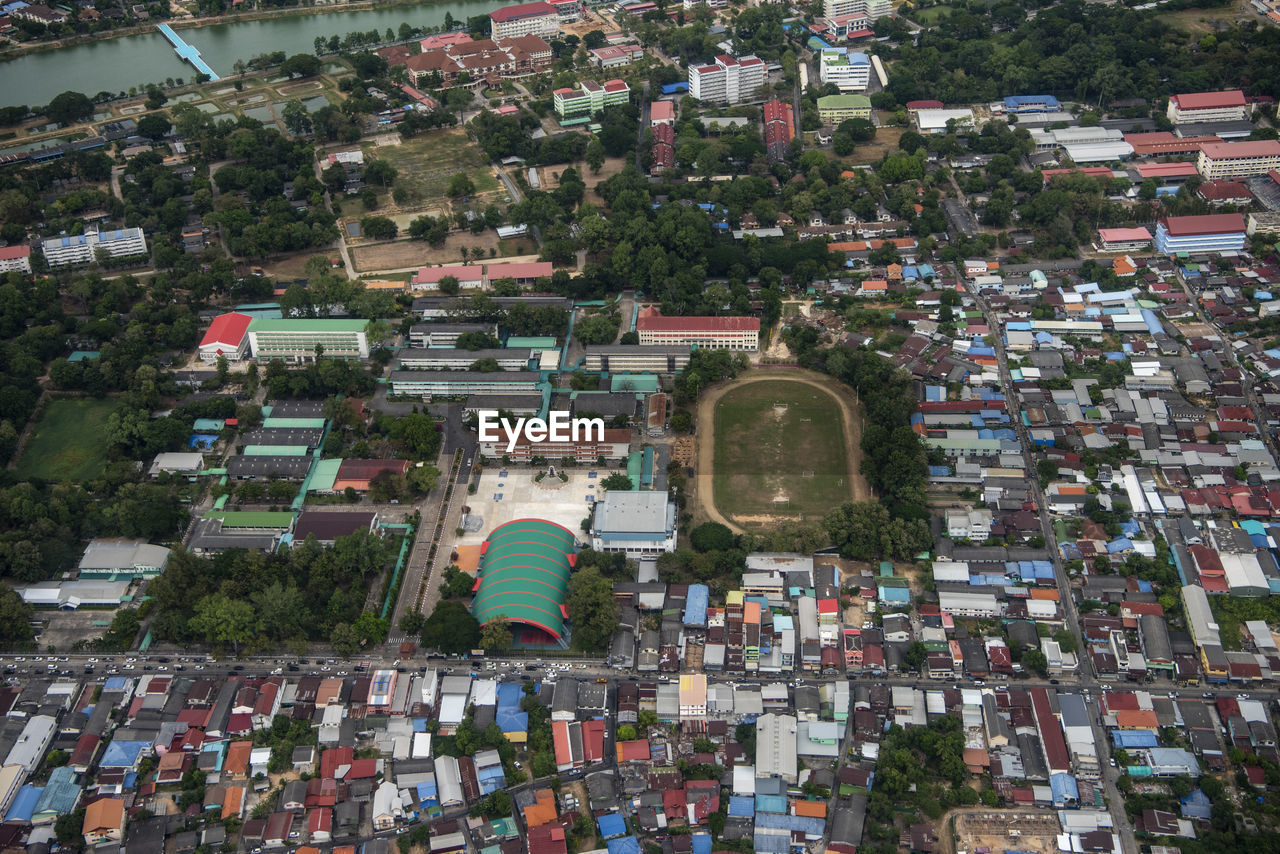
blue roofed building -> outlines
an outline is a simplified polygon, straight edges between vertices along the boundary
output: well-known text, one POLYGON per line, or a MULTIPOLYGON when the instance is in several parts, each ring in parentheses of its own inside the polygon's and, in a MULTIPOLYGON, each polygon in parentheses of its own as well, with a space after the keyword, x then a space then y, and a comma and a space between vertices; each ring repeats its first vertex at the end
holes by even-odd
POLYGON ((1026 95, 1006 96, 1003 100, 1006 112, 1020 114, 1050 112, 1057 112, 1060 108, 1060 102, 1055 96, 1045 94, 1041 95, 1026 95))
POLYGON ((99 764, 101 768, 119 770, 136 771, 144 752, 149 752, 152 746, 151 742, 113 739, 108 745, 99 764))
POLYGON ((495 720, 510 742, 522 743, 527 740, 528 720, 528 713, 521 708, 523 693, 519 682, 502 682, 498 684, 495 720))
POLYGON ((53 822, 60 816, 74 812, 82 793, 81 787, 75 782, 76 774, 72 769, 66 766, 61 766, 53 770, 44 789, 35 805, 31 820, 33 824, 43 824, 53 822))
POLYGON ((4 817, 6 822, 31 823, 33 813, 44 789, 24 784, 13 799, 4 817))
POLYGON ((749 818, 754 816, 755 812, 755 799, 751 796, 731 796, 729 800, 727 815, 734 817, 742 817, 749 818))
POLYGON ((707 613, 709 601, 709 586, 702 584, 689 584, 683 618, 683 622, 686 627, 706 627, 707 613))
POLYGON ((692 854, 711 854, 712 848, 712 838, 710 834, 703 832, 693 834, 691 838, 692 846, 692 854))
POLYGON ((1076 779, 1068 773, 1055 773, 1050 776, 1050 786, 1053 798, 1053 803, 1056 808, 1073 807, 1078 805, 1079 793, 1076 779))
POLYGON ((625 818, 618 814, 609 814, 600 817, 597 821, 601 838, 606 840, 624 836, 627 832, 627 826, 625 818))
POLYGON ((639 841, 635 836, 625 836, 623 837, 607 840, 606 844, 609 854, 640 854, 641 848, 639 841))

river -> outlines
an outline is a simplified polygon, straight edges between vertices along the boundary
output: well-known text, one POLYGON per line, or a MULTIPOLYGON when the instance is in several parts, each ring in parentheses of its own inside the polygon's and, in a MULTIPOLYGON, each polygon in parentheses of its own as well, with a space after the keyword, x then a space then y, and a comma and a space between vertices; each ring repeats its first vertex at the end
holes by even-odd
MULTIPOLYGON (((178 58, 170 44, 157 31, 33 53, 0 63, 0 106, 44 105, 63 90, 79 90, 91 96, 101 91, 118 92, 171 78, 193 79, 196 70, 178 58)), ((281 51, 291 54, 314 52, 314 37, 360 31, 398 29, 402 22, 416 27, 441 25, 448 11, 460 22, 503 5, 503 0, 450 0, 369 10, 324 14, 296 14, 275 19, 238 22, 177 30, 180 37, 200 50, 203 58, 219 75, 231 75, 236 59, 247 60, 259 54, 281 51)))

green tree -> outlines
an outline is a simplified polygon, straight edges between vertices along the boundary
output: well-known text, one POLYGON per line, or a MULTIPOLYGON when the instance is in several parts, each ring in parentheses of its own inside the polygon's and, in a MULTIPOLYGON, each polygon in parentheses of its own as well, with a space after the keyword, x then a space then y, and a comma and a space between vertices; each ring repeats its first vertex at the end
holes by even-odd
POLYGON ((690 541, 694 549, 700 552, 723 551, 733 548, 735 543, 735 536, 727 526, 716 522, 706 522, 693 529, 690 535, 690 541))
POLYGON ((231 644, 234 652, 238 655, 240 644, 246 642, 252 637, 255 627, 255 621, 252 606, 247 602, 230 598, 224 594, 218 593, 204 597, 197 603, 194 614, 188 624, 190 629, 210 643, 231 644))
POLYGON ((340 622, 333 627, 329 640, 335 652, 343 658, 350 658, 359 650, 360 638, 358 632, 350 623, 340 622))
POLYGON ((480 640, 480 626, 464 604, 455 600, 443 600, 438 602, 432 613, 425 622, 421 637, 423 645, 447 654, 464 654, 475 648, 480 640))
POLYGON ((601 488, 607 491, 628 491, 634 489, 634 484, 630 477, 623 473, 613 473, 601 482, 601 488))
POLYGON ((314 76, 320 72, 322 64, 319 58, 311 54, 296 54, 283 61, 280 66, 280 72, 290 77, 298 76, 303 77, 314 76))
POLYGON ((606 158, 606 153, 603 144, 598 137, 593 135, 587 145, 584 156, 584 159, 593 174, 598 174, 604 163, 606 158))
POLYGON ((608 648, 611 639, 618 627, 618 605, 613 595, 611 582, 601 574, 596 567, 589 567, 574 573, 570 580, 567 602, 573 625, 573 643, 576 648, 586 651, 602 651, 608 648))
POLYGON ((472 195, 475 191, 475 184, 466 172, 459 172, 452 176, 449 181, 447 188, 447 195, 453 198, 472 195))
POLYGON ((287 102, 281 110, 282 117, 286 128, 292 135, 299 136, 310 134, 313 128, 311 116, 305 105, 299 99, 294 99, 287 102))
POLYGON ((430 492, 437 484, 441 473, 437 466, 421 463, 410 468, 406 477, 406 483, 416 494, 424 494, 430 492))
POLYGON ((45 109, 45 115, 53 122, 64 125, 68 125, 92 116, 94 108, 92 100, 81 92, 65 91, 53 98, 45 109))
POLYGON ((172 123, 165 112, 156 112, 145 115, 137 120, 137 129, 139 134, 154 141, 158 141, 167 135, 172 128, 172 123))
POLYGON ((479 646, 491 654, 504 654, 510 652, 514 641, 512 632, 509 624, 502 614, 494 617, 481 627, 479 646))

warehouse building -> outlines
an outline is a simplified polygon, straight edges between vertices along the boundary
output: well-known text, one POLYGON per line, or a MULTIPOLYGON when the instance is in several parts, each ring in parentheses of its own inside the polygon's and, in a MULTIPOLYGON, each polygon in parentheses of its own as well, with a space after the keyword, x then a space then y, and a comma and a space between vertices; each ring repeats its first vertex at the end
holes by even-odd
POLYGON ((665 492, 609 490, 594 506, 590 533, 592 548, 597 551, 625 552, 628 556, 653 555, 676 551, 676 508, 665 492))

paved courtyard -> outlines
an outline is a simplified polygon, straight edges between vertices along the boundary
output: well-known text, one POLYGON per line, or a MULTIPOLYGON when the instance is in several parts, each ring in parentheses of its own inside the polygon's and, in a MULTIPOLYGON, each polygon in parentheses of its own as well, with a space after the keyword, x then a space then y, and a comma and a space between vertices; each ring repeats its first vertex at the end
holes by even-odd
POLYGON ((472 516, 483 520, 478 530, 469 530, 456 541, 459 546, 480 545, 490 532, 501 525, 516 519, 537 518, 557 523, 573 532, 581 544, 586 541, 581 522, 590 515, 591 505, 602 492, 599 485, 606 477, 622 469, 579 468, 555 469, 568 475, 568 482, 561 482, 558 476, 545 476, 539 484, 533 480, 540 470, 532 467, 509 467, 493 466, 483 470, 476 494, 467 496, 472 516))

